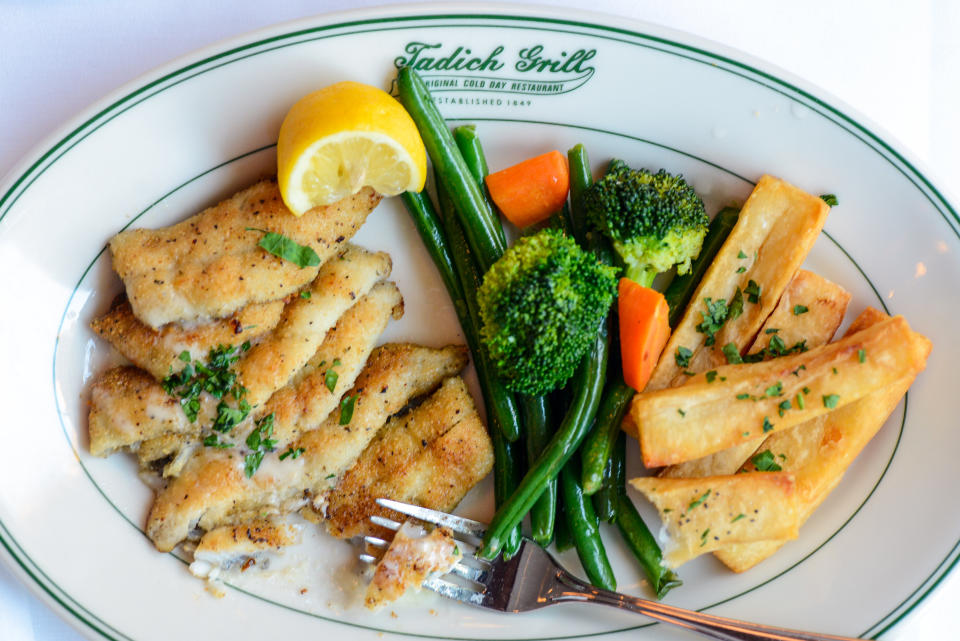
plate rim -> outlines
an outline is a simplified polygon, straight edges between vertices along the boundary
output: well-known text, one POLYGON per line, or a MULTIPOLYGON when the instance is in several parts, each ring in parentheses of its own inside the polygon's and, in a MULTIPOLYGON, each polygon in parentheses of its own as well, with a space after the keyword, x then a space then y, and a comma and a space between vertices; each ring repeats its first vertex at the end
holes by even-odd
MULTIPOLYGON (((129 81, 78 113, 31 149, 0 181, 0 225, 19 198, 48 167, 102 124, 101 118, 111 119, 139 103, 127 104, 132 98, 196 68, 206 72, 208 63, 272 42, 287 40, 305 34, 367 24, 439 19, 512 21, 559 25, 611 32, 622 37, 652 41, 730 65, 753 75, 744 77, 775 91, 779 90, 758 80, 757 76, 800 95, 840 119, 841 123, 823 114, 848 131, 898 169, 935 208, 953 232, 960 238, 960 216, 943 188, 936 186, 935 173, 883 128, 832 94, 770 63, 726 45, 699 36, 649 22, 597 12, 553 8, 549 17, 541 6, 498 3, 427 3, 375 7, 315 15, 264 27, 212 43, 170 61, 129 81), (41 166, 66 144, 72 143, 46 166, 41 166), (860 132, 866 140, 843 123, 860 132)), ((0 556, 20 581, 83 635, 93 639, 131 639, 86 609, 69 594, 59 588, 25 552, 0 519, 0 556), (108 634, 64 602, 59 593, 113 634, 108 634), (11 544, 21 550, 27 564, 10 548, 11 544), (45 576, 46 582, 36 577, 35 572, 45 576)), ((960 538, 928 576, 894 608, 863 633, 879 637, 910 615, 960 562, 960 538)))

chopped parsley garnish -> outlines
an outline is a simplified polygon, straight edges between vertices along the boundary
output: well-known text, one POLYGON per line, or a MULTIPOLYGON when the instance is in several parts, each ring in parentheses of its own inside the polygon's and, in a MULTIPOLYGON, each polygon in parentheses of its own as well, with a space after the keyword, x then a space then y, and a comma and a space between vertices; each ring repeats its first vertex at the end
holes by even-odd
POLYGON ((745 513, 740 513, 729 522, 734 523, 746 517, 745 513))
POLYGON ((836 408, 839 400, 840 396, 836 394, 829 394, 822 397, 823 404, 825 408, 831 409, 836 408))
POLYGON ((864 349, 859 349, 857 353, 857 355, 859 363, 864 363, 866 359, 866 353, 864 349))
POLYGON ((731 342, 723 346, 722 351, 726 358, 728 363, 733 364, 740 364, 744 362, 735 343, 731 342))
POLYGON ((705 334, 705 346, 712 346, 715 342, 715 335, 721 328, 728 318, 728 309, 725 299, 720 299, 716 301, 708 297, 703 300, 707 311, 701 313, 703 321, 696 326, 696 331, 705 334))
POLYGON ((351 421, 353 416, 357 395, 348 395, 340 400, 340 413, 339 424, 343 426, 348 425, 351 421))
POLYGON ((257 244, 269 253, 295 264, 301 268, 316 266, 320 265, 320 258, 311 247, 298 244, 293 240, 281 234, 247 226, 246 231, 256 231, 265 234, 257 244))
POLYGON ((795 304, 793 308, 793 315, 800 315, 805 313, 809 311, 809 308, 803 305, 795 304))
POLYGON ((737 258, 742 260, 748 258, 747 254, 743 253, 742 248, 738 253, 737 258))
POLYGON ((700 546, 702 547, 706 544, 707 540, 707 536, 709 535, 710 529, 711 528, 706 528, 701 535, 701 542, 700 546))
POLYGON ((805 386, 802 388, 802 392, 805 394, 809 394, 810 392, 810 388, 805 386))
POLYGON ((735 291, 734 295, 728 307, 728 320, 732 321, 741 316, 743 309, 743 294, 739 287, 735 291))
POLYGON ((776 463, 776 459, 772 452, 769 449, 754 455, 751 459, 751 461, 757 470, 761 472, 774 472, 783 471, 780 465, 776 463))
POLYGON ((774 429, 774 425, 770 421, 768 417, 764 417, 762 427, 763 432, 766 433, 774 429))
POLYGON ((301 299, 310 300, 312 295, 310 291, 304 290, 305 291, 301 291, 299 295, 301 299))
POLYGON ((767 334, 776 334, 780 331, 779 328, 767 328, 764 333, 767 334))
POLYGON ((687 508, 684 513, 685 514, 699 506, 704 503, 711 493, 712 489, 708 489, 705 493, 697 498, 690 502, 687 508))
POLYGON ((743 273, 746 271, 746 267, 742 266, 740 266, 736 271, 736 273, 743 273))
POLYGON ((706 382, 709 383, 713 383, 717 376, 717 371, 715 370, 711 370, 705 373, 706 382))
POLYGON ((740 393, 742 394, 737 394, 736 399, 739 400, 746 400, 750 399, 751 395, 747 393, 740 393))
POLYGON ((795 402, 798 409, 803 410, 805 409, 805 402, 803 398, 800 394, 797 394, 795 398, 795 402))
POLYGON ((289 457, 295 459, 305 452, 305 448, 299 447, 294 449, 291 445, 288 450, 279 455, 279 459, 282 461, 289 457))
POLYGON ((677 408, 677 411, 681 417, 685 417, 686 416, 686 412, 679 408, 677 408))
POLYGON ((675 354, 675 360, 678 367, 683 368, 689 367, 690 360, 693 354, 691 350, 683 346, 679 346, 675 354))
POLYGON ((328 369, 325 374, 324 378, 325 384, 327 388, 330 392, 334 391, 339 376, 337 372, 333 371, 332 369, 328 369))
MULTIPOLYGON (((220 400, 229 394, 239 401, 246 393, 246 389, 237 382, 237 374, 230 368, 251 345, 248 341, 237 348, 227 345, 223 345, 210 349, 206 364, 196 360, 189 362, 190 354, 185 350, 178 357, 188 364, 178 373, 168 375, 161 381, 161 386, 167 394, 179 398, 181 406, 190 422, 196 421, 201 405, 200 397, 204 391, 220 400)), ((244 415, 237 422, 246 416, 244 409, 233 410, 223 402, 217 409, 219 426, 229 424, 238 410, 244 415)), ((228 431, 236 422, 219 431, 228 431)))
POLYGON ((231 443, 221 442, 217 434, 211 434, 203 439, 203 445, 208 447, 212 447, 220 449, 224 449, 229 448, 235 445, 231 443))
POLYGON ((762 290, 760 285, 752 279, 748 281, 748 285, 744 292, 747 296, 748 302, 755 304, 760 303, 761 292, 762 290))
POLYGON ((800 366, 793 370, 792 370, 791 374, 799 377, 799 373, 801 370, 805 370, 806 368, 805 364, 801 364, 800 366))
POLYGON ((778 412, 780 417, 783 417, 786 411, 792 409, 792 405, 790 400, 783 400, 778 406, 778 412))
POLYGON ((819 197, 825 202, 825 203, 832 207, 837 206, 838 202, 836 195, 832 194, 824 194, 819 197))
POLYGON ((774 385, 769 386, 765 391, 765 395, 768 397, 773 397, 782 395, 783 389, 783 385, 781 381, 777 381, 774 385))
POLYGON ((834 375, 838 374, 838 369, 836 367, 832 367, 832 372, 834 375))
POLYGON ((270 438, 273 434, 275 414, 273 413, 257 420, 254 428, 246 439, 246 445, 253 451, 245 457, 245 464, 244 471, 247 478, 251 478, 260 466, 266 453, 274 451, 278 441, 270 438))
POLYGON ((759 351, 744 356, 744 361, 750 363, 759 362, 763 360, 781 357, 795 353, 807 351, 806 340, 802 340, 788 348, 783 340, 775 331, 771 333, 768 329, 766 333, 772 334, 766 347, 759 351))
POLYGON ((212 427, 215 431, 226 433, 230 431, 238 424, 246 418, 250 411, 251 407, 246 400, 240 400, 237 408, 230 407, 225 401, 220 401, 217 407, 217 415, 212 427))

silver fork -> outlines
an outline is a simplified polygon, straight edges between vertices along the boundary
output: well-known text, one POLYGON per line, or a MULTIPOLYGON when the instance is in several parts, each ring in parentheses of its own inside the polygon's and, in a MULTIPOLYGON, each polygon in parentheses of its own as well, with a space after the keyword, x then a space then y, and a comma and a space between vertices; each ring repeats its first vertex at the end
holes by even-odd
MULTIPOLYGON (((817 634, 762 625, 687 610, 652 601, 594 587, 567 572, 542 547, 525 538, 518 553, 508 561, 499 556, 491 562, 475 556, 487 526, 480 522, 421 507, 387 499, 377 499, 379 505, 421 521, 448 528, 454 532, 463 556, 447 575, 428 579, 423 586, 444 596, 491 610, 518 613, 566 602, 595 602, 639 613, 661 622, 673 624, 721 641, 854 641, 849 637, 817 634), (450 575, 458 576, 460 580, 449 580, 450 575)), ((374 524, 396 531, 402 524, 379 516, 371 516, 374 524)), ((390 543, 382 538, 369 536, 364 539, 369 546, 385 549, 390 543)), ((363 562, 376 563, 377 556, 365 553, 359 556, 363 562)))

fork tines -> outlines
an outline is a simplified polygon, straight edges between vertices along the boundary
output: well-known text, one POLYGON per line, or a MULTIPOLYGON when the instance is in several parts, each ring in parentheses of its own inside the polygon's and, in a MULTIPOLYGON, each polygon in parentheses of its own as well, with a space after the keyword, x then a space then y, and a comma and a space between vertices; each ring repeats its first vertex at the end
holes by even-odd
MULTIPOLYGON (((422 507, 383 498, 379 498, 376 502, 381 506, 417 519, 421 521, 448 528, 454 532, 473 538, 475 543, 479 543, 485 533, 487 526, 480 522, 422 507)), ((400 525, 393 521, 376 516, 372 516, 370 521, 396 531, 400 525), (380 518, 384 523, 379 522, 380 518), (387 521, 392 525, 387 525, 387 521)))

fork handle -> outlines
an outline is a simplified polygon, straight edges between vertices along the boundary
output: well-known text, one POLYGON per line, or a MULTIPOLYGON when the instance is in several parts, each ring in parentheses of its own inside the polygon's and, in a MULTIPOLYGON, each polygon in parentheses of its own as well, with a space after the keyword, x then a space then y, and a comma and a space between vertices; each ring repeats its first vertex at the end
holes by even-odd
POLYGON ((554 602, 595 602, 635 612, 665 623, 673 624, 721 641, 856 641, 849 637, 818 634, 769 626, 701 613, 594 587, 562 570, 556 575, 557 591, 551 590, 550 598, 554 602))

